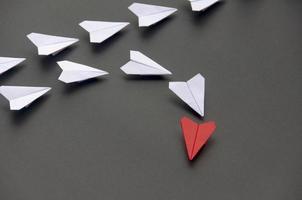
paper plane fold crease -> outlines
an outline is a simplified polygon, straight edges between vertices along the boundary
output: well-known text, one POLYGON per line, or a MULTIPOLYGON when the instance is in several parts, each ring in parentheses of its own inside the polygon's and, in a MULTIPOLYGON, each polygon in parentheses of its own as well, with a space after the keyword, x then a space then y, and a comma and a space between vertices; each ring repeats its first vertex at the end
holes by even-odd
POLYGON ((52 88, 46 87, 35 87, 15 86, 1 86, 0 89, 0 94, 2 94, 9 102, 10 106, 10 110, 19 110, 27 106, 50 90, 52 88))
POLYGON ((56 63, 61 67, 62 71, 62 72, 58 79, 63 82, 68 83, 79 82, 93 78, 101 76, 108 74, 108 72, 104 71, 94 68, 88 66, 73 62, 69 61, 60 61, 56 63))
POLYGON ((27 59, 23 58, 19 58, 5 57, 4 57, 0 57, 0 75, 5 72, 11 69, 25 60, 27 59))
POLYGON ((215 4, 221 0, 189 0, 191 4, 192 10, 193 11, 203 11, 207 9, 209 7, 215 4))
POLYGON ((172 74, 172 73, 154 61, 149 58, 138 51, 135 51, 131 50, 130 53, 130 61, 123 66, 121 68, 122 71, 129 75, 168 75, 172 74))
POLYGON ((55 55, 66 48, 79 41, 78 39, 74 38, 63 37, 50 35, 43 34, 37 33, 31 33, 27 35, 27 36, 32 43, 38 48, 38 54, 41 55, 51 55, 49 54, 55 55))
POLYGON ((180 122, 181 124, 183 134, 186 146, 187 152, 187 153, 189 160, 193 160, 194 158, 207 141, 216 129, 216 125, 215 122, 211 121, 200 124, 198 124, 190 119, 186 117, 183 117, 180 122))
POLYGON ((116 22, 96 21, 84 21, 79 24, 79 25, 87 31, 89 32, 90 38, 90 42, 93 43, 100 43, 117 33, 129 24, 128 22, 116 22))
POLYGON ((161 6, 153 5, 138 3, 134 3, 127 8, 132 12, 138 17, 138 21, 139 27, 147 27, 156 23, 171 15, 172 14, 178 10, 175 8, 161 6))
POLYGON ((169 82, 169 89, 171 90, 187 104, 195 111, 201 116, 204 116, 204 106, 205 86, 205 81, 204 77, 200 74, 198 74, 186 82, 169 82))

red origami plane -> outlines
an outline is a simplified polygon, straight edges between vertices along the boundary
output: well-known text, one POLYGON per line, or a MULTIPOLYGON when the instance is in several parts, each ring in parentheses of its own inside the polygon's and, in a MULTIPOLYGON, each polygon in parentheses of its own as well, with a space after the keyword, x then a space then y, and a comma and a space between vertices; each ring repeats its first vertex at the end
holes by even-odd
POLYGON ((202 147, 207 141, 210 137, 216 128, 216 124, 212 121, 201 124, 198 124, 190 119, 186 117, 183 117, 180 122, 181 122, 181 125, 186 146, 189 160, 193 160, 196 155, 202 147))

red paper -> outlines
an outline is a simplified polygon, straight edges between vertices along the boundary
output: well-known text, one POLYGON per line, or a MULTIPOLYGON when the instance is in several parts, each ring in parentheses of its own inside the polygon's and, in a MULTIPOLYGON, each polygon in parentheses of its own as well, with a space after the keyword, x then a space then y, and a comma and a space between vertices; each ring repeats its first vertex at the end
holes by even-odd
POLYGON ((215 130, 216 126, 215 122, 212 121, 200 124, 198 124, 190 119, 184 116, 181 120, 181 126, 183 131, 183 135, 185 140, 186 147, 189 160, 193 160, 196 155, 202 147, 207 141, 215 130))

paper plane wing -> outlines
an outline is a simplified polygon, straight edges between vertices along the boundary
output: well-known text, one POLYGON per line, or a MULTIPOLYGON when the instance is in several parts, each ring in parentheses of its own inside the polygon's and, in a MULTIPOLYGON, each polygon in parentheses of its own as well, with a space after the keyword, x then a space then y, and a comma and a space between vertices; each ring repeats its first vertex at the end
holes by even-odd
POLYGON ((216 3, 220 1, 221 0, 189 0, 191 4, 192 10, 195 11, 202 11, 206 9, 216 3))
POLYGON ((31 33, 26 36, 31 40, 31 41, 38 49, 38 54, 41 55, 50 55, 50 54, 54 55, 58 53, 69 46, 79 41, 79 40, 75 38, 71 38, 65 37, 55 36, 37 33, 31 33))
POLYGON ((187 104, 195 111, 199 114, 199 115, 204 116, 204 105, 205 85, 205 81, 204 77, 200 74, 196 74, 193 78, 186 82, 169 82, 169 89, 171 90, 187 104))
POLYGON ((188 156, 189 160, 193 160, 194 158, 207 141, 216 129, 216 123, 212 121, 201 124, 198 124, 186 117, 181 118, 181 125, 185 142, 188 156))
POLYGON ((19 110, 27 106, 38 98, 43 95, 51 89, 52 88, 46 87, 33 87, 15 86, 1 86, 0 88, 0 92, 9 102, 11 111, 12 110, 19 110))
POLYGON ((139 27, 147 27, 156 23, 167 17, 173 13, 177 11, 177 9, 169 7, 160 6, 145 4, 138 3, 134 3, 128 7, 129 10, 133 12, 136 16, 138 16, 139 23, 139 27))
POLYGON ((1 74, 5 72, 19 64, 25 60, 27 59, 23 58, 19 58, 5 57, 0 57, 0 74, 1 74))
POLYGON ((100 43, 112 36, 121 30, 129 24, 128 22, 114 22, 94 21, 84 21, 79 24, 79 25, 87 31, 89 32, 90 38, 90 42, 93 43, 100 43))
POLYGON ((172 73, 155 62, 146 56, 141 53, 137 51, 130 51, 130 61, 123 66, 122 65, 121 70, 130 75, 165 75, 172 74, 172 73))
POLYGON ((79 82, 89 79, 104 75, 108 74, 108 72, 104 71, 94 68, 84 65, 68 61, 60 61, 56 63, 61 67, 62 71, 63 70, 60 76, 59 75, 59 80, 66 83, 79 82))

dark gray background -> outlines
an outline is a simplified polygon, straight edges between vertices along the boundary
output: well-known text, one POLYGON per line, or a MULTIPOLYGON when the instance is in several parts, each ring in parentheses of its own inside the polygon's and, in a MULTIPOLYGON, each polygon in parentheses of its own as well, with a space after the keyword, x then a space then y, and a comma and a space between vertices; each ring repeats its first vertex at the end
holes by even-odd
POLYGON ((23 111, 17 112, 9 111, 8 103, 4 98, 0 98, 0 200, 42 200, 125 199, 251 199, 269 200, 302 199, 302 127, 301 123, 302 99, 302 38, 302 0, 235 0, 225 1, 201 14, 193 13, 187 0, 145 0, 140 2, 177 7, 178 11, 174 16, 153 27, 142 29, 137 28, 137 18, 127 9, 132 0, 89 1, 73 0, 54 0, 50 1, 30 0, 22 1, 0 0, 0 56, 27 57, 27 62, 0 77, 0 85, 49 86, 53 88, 50 93, 23 111), (215 119, 218 129, 194 162, 188 162, 178 119, 185 115, 199 122, 215 119), (199 72, 206 77, 206 95, 205 118, 201 119, 168 89, 168 81, 185 81, 199 72), (139 50, 173 72, 173 76, 165 78, 128 78, 119 68, 128 61, 130 49, 139 50), (61 71, 55 62, 65 59, 100 68, 109 72, 109 76, 78 85, 67 86, 57 80, 61 71), (25 36, 31 32, 35 32, 80 38, 78 44, 53 57, 38 56, 36 48, 25 36), (132 24, 119 34, 100 45, 90 45, 87 31, 76 25, 83 20, 128 21, 132 24))

